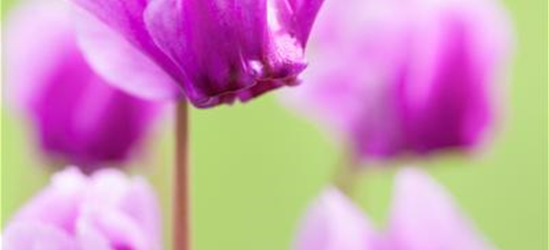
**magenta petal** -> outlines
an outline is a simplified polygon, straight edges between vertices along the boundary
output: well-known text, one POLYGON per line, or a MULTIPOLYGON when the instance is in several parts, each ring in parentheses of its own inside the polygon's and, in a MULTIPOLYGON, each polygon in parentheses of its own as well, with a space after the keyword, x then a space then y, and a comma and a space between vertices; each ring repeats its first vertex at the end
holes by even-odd
POLYGON ((416 54, 422 54, 410 62, 410 79, 402 88, 404 95, 402 119, 410 125, 405 128, 411 149, 423 153, 449 148, 471 148, 481 143, 486 136, 488 130, 493 124, 497 107, 493 95, 499 86, 495 78, 501 66, 505 65, 509 52, 510 36, 504 11, 492 1, 483 1, 476 3, 468 0, 442 5, 429 6, 417 23, 416 54))
MULTIPOLYGON (((311 48, 316 50, 312 57, 312 63, 304 76, 305 84, 293 93, 288 91, 297 109, 317 120, 321 124, 333 129, 343 137, 344 142, 348 142, 357 155, 366 159, 384 159, 410 155, 422 155, 444 150, 466 151, 474 149, 484 141, 493 126, 498 107, 495 98, 503 86, 497 86, 497 78, 509 55, 511 39, 508 17, 497 1, 487 0, 474 1, 468 0, 444 1, 416 0, 411 1, 357 0, 342 0, 343 2, 327 2, 319 16, 311 41, 311 48)), ((296 3, 281 5, 295 7, 296 3)))
POLYGON ((320 198, 314 202, 307 212, 306 216, 301 225, 294 247, 295 250, 363 250, 372 249, 374 242, 375 233, 371 227, 370 223, 363 213, 343 194, 335 188, 329 188, 325 190, 320 198))
POLYGON ((348 0, 345 5, 338 2, 327 2, 317 21, 317 29, 312 37, 312 49, 316 49, 311 56, 312 63, 303 75, 304 84, 287 92, 287 99, 293 108, 314 119, 320 124, 331 129, 346 142, 352 143, 352 148, 357 151, 359 156, 366 156, 370 158, 382 158, 393 155, 403 149, 406 143, 401 131, 403 125, 399 117, 398 90, 393 82, 398 82, 402 65, 410 38, 407 32, 409 20, 400 3, 389 1, 362 1, 348 0))
POLYGON ((116 0, 71 0, 75 3, 92 14, 105 23, 122 34, 131 42, 136 45, 145 48, 154 46, 148 35, 143 22, 143 11, 144 11, 149 0, 134 0, 130 1, 116 0))
POLYGON ((146 11, 146 22, 152 37, 161 48, 184 69, 190 81, 182 83, 188 97, 197 107, 208 107, 224 102, 229 103, 236 99, 244 101, 277 87, 295 84, 297 75, 305 68, 302 45, 290 35, 289 31, 268 23, 268 8, 274 8, 265 1, 212 2, 193 0, 153 0, 146 11))
POLYGON ((238 70, 242 69, 239 56, 240 48, 235 32, 229 28, 225 31, 219 26, 223 24, 220 14, 227 13, 226 25, 235 26, 233 17, 230 11, 222 12, 214 2, 197 1, 155 0, 150 3, 145 15, 147 24, 152 36, 160 47, 184 69, 190 81, 182 84, 188 99, 198 106, 207 106, 219 101, 211 100, 212 96, 220 95, 226 92, 248 87, 253 84, 253 80, 249 79, 245 82, 240 78, 238 70), (234 81, 229 79, 234 73, 234 81))
POLYGON ((55 49, 48 50, 44 50, 44 47, 49 47, 53 45, 61 46, 71 43, 70 28, 67 22, 66 16, 61 13, 68 11, 63 5, 57 4, 52 4, 47 1, 26 1, 18 8, 13 9, 6 21, 5 32, 5 45, 8 49, 5 52, 6 79, 9 84, 3 85, 6 95, 7 104, 11 106, 19 112, 24 112, 30 108, 32 101, 41 91, 47 84, 43 79, 48 77, 55 68, 57 63, 63 60, 63 55, 55 49), (36 42, 36 37, 40 37, 40 42, 36 42))
MULTIPOLYGON (((55 86, 49 86, 40 98, 36 100, 31 114, 40 136, 41 145, 48 154, 54 157, 60 157, 69 162, 80 164, 88 171, 92 171, 105 163, 118 162, 128 159, 134 149, 143 139, 157 116, 158 108, 155 104, 132 97, 92 77, 88 82, 62 81, 58 81, 55 86)), ((69 66, 63 69, 72 69, 76 72, 75 68, 69 66)), ((71 66, 82 66, 76 63, 71 66)))
MULTIPOLYGON (((36 0, 28 2, 13 11, 8 21, 6 46, 10 48, 6 53, 6 61, 8 81, 7 87, 8 95, 31 125, 42 150, 52 159, 77 164, 89 172, 107 163, 120 162, 128 159, 143 140, 156 120, 164 104, 144 100, 127 94, 116 88, 93 70, 84 57, 77 43, 68 10, 62 1, 36 0)), ((160 77, 153 77, 155 82, 160 77)))
POLYGON ((401 171, 397 177, 391 216, 391 221, 387 238, 391 249, 422 250, 489 250, 494 249, 490 244, 486 242, 473 225, 462 213, 456 205, 452 197, 443 187, 421 170, 413 169, 406 169, 401 171))
POLYGON ((289 2, 276 0, 217 1, 179 0, 135 0, 131 1, 109 0, 92 1, 88 0, 73 0, 105 25, 98 30, 96 25, 86 21, 82 43, 93 66, 116 85, 129 92, 148 97, 174 97, 175 87, 170 88, 166 77, 159 77, 159 84, 151 83, 155 75, 161 75, 157 69, 162 69, 175 81, 177 86, 196 107, 203 108, 211 107, 223 103, 231 103, 237 100, 246 101, 278 87, 295 85, 299 82, 298 76, 305 68, 304 51, 307 38, 322 1, 318 0, 289 2), (104 27, 119 35, 113 40, 113 34, 105 34, 104 27), (112 43, 117 45, 104 51, 112 43), (158 68, 151 66, 151 62, 156 63, 158 68), (141 53, 135 53, 131 47, 136 49, 141 53), (121 45, 124 40, 128 44, 121 45), (138 73, 132 75, 132 70, 138 73), (120 58, 129 58, 127 61, 120 58))
POLYGON ((312 27, 320 8, 323 4, 324 0, 271 0, 276 2, 277 7, 278 17, 282 23, 287 26, 287 28, 295 32, 298 39, 304 47, 306 44, 312 27))

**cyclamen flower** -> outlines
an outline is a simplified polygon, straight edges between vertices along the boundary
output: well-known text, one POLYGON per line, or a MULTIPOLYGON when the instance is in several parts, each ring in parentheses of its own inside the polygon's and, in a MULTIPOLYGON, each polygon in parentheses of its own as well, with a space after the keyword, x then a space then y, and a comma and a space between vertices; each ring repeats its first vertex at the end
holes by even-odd
POLYGON ((126 160, 130 154, 143 139, 155 121, 159 119, 158 113, 164 104, 134 97, 112 87, 88 65, 77 45, 76 37, 71 25, 70 11, 56 1, 41 0, 43 1, 29 1, 14 12, 9 21, 7 36, 8 95, 17 110, 29 118, 30 124, 39 140, 41 148, 53 158, 59 158, 72 164, 78 164, 88 172, 104 164, 126 160))
POLYGON ((327 188, 323 194, 312 206, 307 213, 300 230, 295 245, 294 250, 466 250, 491 250, 496 249, 480 235, 469 220, 463 216, 456 206, 450 194, 445 191, 443 187, 420 170, 406 169, 397 175, 389 226, 382 232, 377 232, 365 214, 348 198, 335 188, 327 188))
POLYGON ((185 95, 196 107, 205 108, 224 103, 230 103, 237 99, 245 101, 270 90, 287 85, 296 85, 299 73, 305 69, 304 51, 312 24, 323 0, 246 0, 242 1, 166 0, 72 0, 87 11, 80 12, 79 17, 81 44, 93 66, 116 86, 136 95, 156 99, 170 99, 185 95))
POLYGON ((342 0, 329 3, 319 17, 311 42, 315 49, 311 58, 314 62, 304 76, 305 84, 288 93, 288 98, 294 107, 337 132, 352 144, 357 155, 364 158, 388 158, 405 154, 426 154, 445 149, 454 148, 467 150, 479 145, 487 135, 494 122, 499 94, 506 88, 496 79, 509 57, 511 38, 509 20, 497 0, 414 0, 410 1, 388 0, 361 1, 357 0, 342 0))
POLYGON ((121 172, 112 169, 99 171, 90 177, 84 175, 75 168, 70 168, 53 176, 50 185, 29 201, 16 215, 9 223, 3 233, 2 250, 39 250, 44 249, 67 250, 160 250, 160 218, 158 204, 154 192, 146 180, 140 177, 129 178, 121 172))

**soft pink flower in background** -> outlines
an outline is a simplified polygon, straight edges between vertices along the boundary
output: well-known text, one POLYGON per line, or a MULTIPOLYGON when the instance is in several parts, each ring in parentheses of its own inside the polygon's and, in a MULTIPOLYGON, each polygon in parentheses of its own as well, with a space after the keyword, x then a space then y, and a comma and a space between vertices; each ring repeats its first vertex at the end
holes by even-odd
POLYGON ((123 161, 128 159, 133 150, 140 145, 155 122, 159 120, 159 112, 165 105, 158 102, 153 102, 131 96, 111 86, 100 76, 93 71, 84 58, 78 46, 68 6, 54 0, 33 0, 22 3, 9 15, 6 40, 7 71, 8 81, 6 92, 14 112, 20 112, 28 121, 41 147, 51 158, 60 159, 71 164, 75 164, 89 172, 106 164, 115 163, 119 165, 123 161))
POLYGON ((494 250, 493 246, 485 240, 457 207, 451 195, 438 183, 421 170, 409 168, 400 171, 396 178, 393 200, 387 228, 378 231, 373 226, 366 214, 359 209, 348 197, 335 188, 327 188, 320 197, 311 205, 302 224, 293 250, 494 250))
POLYGON ((304 84, 286 92, 291 106, 336 132, 351 144, 357 155, 364 158, 387 158, 408 154, 425 154, 446 149, 471 149, 480 144, 490 133, 499 110, 498 102, 506 88, 504 79, 499 78, 508 61, 512 42, 510 23, 504 10, 497 0, 374 0, 370 1, 350 0, 327 2, 320 14, 311 39, 311 63, 304 75, 304 84))
POLYGON ((245 101, 263 93, 282 86, 297 84, 299 75, 306 67, 304 53, 309 33, 323 0, 268 0, 224 1, 182 0, 72 0, 83 9, 77 13, 81 43, 91 64, 116 86, 136 95, 156 99, 171 99, 184 96, 197 107, 205 108, 238 100, 245 101))
POLYGON ((8 224, 3 233, 2 250, 42 250, 46 249, 57 250, 160 250, 160 239, 161 235, 159 207, 154 191, 145 179, 141 177, 128 177, 118 170, 101 170, 91 176, 86 176, 74 167, 53 175, 50 185, 25 204, 8 224))

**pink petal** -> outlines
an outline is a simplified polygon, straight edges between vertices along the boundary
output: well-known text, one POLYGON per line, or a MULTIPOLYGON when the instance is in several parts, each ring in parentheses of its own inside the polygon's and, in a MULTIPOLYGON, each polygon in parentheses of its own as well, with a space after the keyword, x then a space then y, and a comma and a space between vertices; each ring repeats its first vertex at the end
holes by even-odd
POLYGON ((304 84, 294 89, 286 91, 288 102, 299 111, 339 134, 344 141, 352 143, 358 152, 369 157, 384 157, 402 149, 404 141, 400 132, 401 125, 398 120, 397 105, 398 96, 393 83, 399 80, 402 62, 405 58, 409 36, 407 32, 409 19, 401 3, 390 1, 374 1, 344 0, 345 4, 328 1, 318 17, 316 29, 311 38, 311 49, 317 49, 310 55, 312 63, 304 74, 304 84))
POLYGON ((161 242, 161 219, 159 215, 161 214, 160 209, 158 205, 157 198, 152 187, 144 179, 136 177, 126 194, 120 202, 120 209, 134 220, 144 232, 150 243, 151 242, 155 245, 154 249, 160 249, 160 245, 157 243, 161 242))
POLYGON ((370 250, 374 243, 374 233, 369 221, 359 209, 343 194, 335 188, 331 187, 325 190, 320 198, 314 202, 307 212, 306 216, 301 225, 297 239, 294 246, 294 250, 370 250))
POLYGON ((82 250, 118 250, 112 248, 112 245, 108 238, 101 232, 92 226, 82 220, 80 220, 77 225, 76 238, 82 250))
POLYGON ((51 225, 38 222, 18 222, 9 225, 4 232, 1 248, 4 250, 81 250, 73 239, 64 231, 51 225))
POLYGON ((130 1, 112 0, 71 0, 97 19, 93 21, 83 21, 82 44, 87 56, 97 70, 118 86, 127 91, 142 96, 152 98, 175 98, 177 93, 184 92, 189 101, 199 108, 207 108, 223 103, 231 103, 236 100, 245 101, 282 86, 291 86, 298 83, 298 75, 305 69, 304 52, 305 45, 314 20, 323 0, 288 1, 284 0, 205 1, 185 0, 134 0, 130 1), (169 86, 167 77, 160 77, 160 83, 152 83, 153 76, 161 75, 161 70, 165 71, 179 87, 169 86), (92 22, 103 22, 101 28, 92 22), (151 63, 156 63, 159 67, 153 68, 151 63), (118 34, 108 34, 105 29, 118 34))
POLYGON ((403 169, 397 177, 391 216, 391 221, 387 238, 390 249, 403 250, 489 250, 494 249, 475 228, 471 221, 463 215, 450 194, 438 183, 427 174, 417 169, 403 169))
POLYGON ((305 48, 309 35, 321 6, 322 6, 325 0, 272 0, 277 3, 278 9, 278 15, 282 22, 284 22, 286 26, 297 34, 298 39, 305 48))
POLYGON ((165 70, 178 81, 184 81, 181 77, 180 70, 171 59, 166 56, 155 43, 147 30, 144 19, 144 12, 150 0, 133 0, 129 1, 121 0, 70 0, 84 9, 91 15, 114 31, 127 41, 142 53, 147 56, 165 70))
POLYGON ((403 120, 408 123, 406 134, 409 134, 410 146, 413 150, 423 153, 454 147, 471 148, 483 141, 494 119, 494 112, 497 108, 491 95, 499 86, 494 85, 501 66, 505 66, 509 53, 510 40, 508 19, 503 10, 496 1, 488 0, 482 1, 457 0, 428 2, 418 4, 415 29, 416 33, 410 65, 409 81, 403 88, 403 120))
POLYGON ((153 190, 145 180, 139 177, 132 179, 128 178, 121 172, 115 169, 99 170, 90 177, 84 175, 75 168, 70 168, 53 176, 50 186, 41 193, 24 207, 8 226, 8 231, 13 227, 16 233, 6 233, 5 240, 14 246, 28 246, 21 248, 11 248, 15 250, 29 249, 34 250, 119 250, 123 249, 142 250, 161 250, 160 241, 161 234, 159 209, 153 190), (28 243, 23 242, 23 237, 29 237, 32 241, 28 243), (64 248, 68 240, 74 248, 64 248), (22 244, 30 244, 37 241, 36 247, 22 244), (55 248, 44 248, 50 245, 55 248))
POLYGON ((107 238, 111 245, 121 247, 130 247, 135 250, 147 250, 160 248, 160 234, 161 230, 158 204, 152 188, 148 185, 144 179, 139 178, 129 179, 120 172, 112 169, 107 169, 97 172, 92 178, 92 182, 86 195, 82 213, 79 219, 79 225, 84 228, 97 232, 107 238))
POLYGON ((148 236, 132 218, 122 212, 107 208, 96 206, 85 207, 77 222, 78 228, 77 235, 80 240, 88 240, 91 242, 97 242, 94 244, 103 244, 98 240, 103 239, 114 249, 150 250, 155 249, 150 241, 148 236))
POLYGON ((176 82, 172 76, 167 74, 164 68, 162 68, 150 57, 138 49, 122 36, 114 30, 84 11, 80 10, 77 14, 78 33, 80 45, 82 48, 86 57, 94 69, 105 77, 106 80, 115 86, 134 95, 149 99, 171 99, 176 98, 181 95, 181 91, 177 86, 176 82))
POLYGON ((81 194, 85 190, 87 183, 86 178, 77 169, 69 169, 59 173, 52 177, 52 184, 28 202, 15 216, 14 221, 21 222, 39 222, 50 225, 54 225, 58 228, 68 233, 74 232, 75 226, 74 222, 79 215, 79 211, 82 200, 81 194))
POLYGON ((95 168, 104 163, 120 162, 127 159, 133 151, 142 141, 157 116, 161 104, 151 102, 132 96, 113 87, 89 67, 77 43, 69 10, 63 1, 49 0, 30 0, 17 8, 10 14, 7 41, 7 72, 9 82, 6 86, 11 103, 21 110, 30 123, 41 150, 51 159, 77 164, 87 172, 91 172, 95 168))
POLYGON ((5 40, 6 52, 6 75, 8 84, 4 85, 6 92, 7 103, 17 109, 21 109, 24 113, 30 108, 38 93, 44 88, 51 73, 64 58, 64 54, 59 52, 58 48, 74 43, 71 32, 70 19, 67 13, 68 9, 57 1, 37 0, 31 0, 23 2, 11 12, 7 20, 5 40))

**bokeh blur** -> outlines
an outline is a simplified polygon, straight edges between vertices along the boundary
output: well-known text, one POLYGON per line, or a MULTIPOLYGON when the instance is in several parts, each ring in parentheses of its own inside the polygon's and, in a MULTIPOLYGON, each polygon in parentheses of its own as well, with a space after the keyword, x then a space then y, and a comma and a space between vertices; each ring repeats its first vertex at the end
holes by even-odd
MULTIPOLYGON (((245 105, 226 106, 205 110, 191 110, 191 135, 193 214, 194 243, 197 250, 240 249, 278 250, 290 248, 298 222, 309 203, 333 176, 342 154, 341 150, 315 126, 279 105, 276 94, 269 94, 245 105)), ((474 220, 485 235, 501 249, 512 250, 547 249, 547 155, 549 151, 547 144, 547 72, 548 66, 547 1, 504 0, 513 20, 517 45, 511 69, 507 104, 504 119, 497 129, 494 140, 488 148, 472 160, 451 156, 413 163, 427 169, 453 193, 464 210, 474 220)), ((1 208, 2 228, 19 207, 48 181, 49 171, 32 145, 34 141, 28 125, 19 115, 9 110, 3 102, 2 109, 1 180, 2 186, 1 208)), ((163 207, 165 246, 169 247, 170 235, 171 194, 170 190, 173 137, 171 120, 167 119, 148 140, 153 151, 134 161, 135 171, 150 177, 160 195, 163 207)), ((360 205, 381 225, 387 214, 394 170, 375 169, 367 172, 361 177, 356 195, 360 205)), ((6 19, 17 0, 2 0, 2 20, 6 19)))

